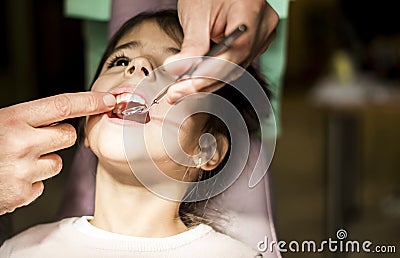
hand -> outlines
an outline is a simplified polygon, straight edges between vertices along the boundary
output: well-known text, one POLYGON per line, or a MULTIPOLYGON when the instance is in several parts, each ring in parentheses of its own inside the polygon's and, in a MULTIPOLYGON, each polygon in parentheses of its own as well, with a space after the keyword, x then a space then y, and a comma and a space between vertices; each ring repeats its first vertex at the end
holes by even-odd
MULTIPOLYGON (((210 45, 210 40, 218 42, 241 24, 245 24, 248 28, 247 32, 240 36, 228 50, 217 57, 219 57, 246 68, 250 65, 254 58, 265 52, 274 37, 279 18, 277 14, 265 0, 178 0, 178 7, 179 18, 183 28, 184 34, 184 39, 180 53, 169 58, 164 63, 166 64, 184 58, 194 56, 202 56, 208 52, 210 45)), ((214 91, 225 85, 221 83, 216 84, 208 79, 197 79, 195 80, 187 80, 172 86, 168 89, 167 101, 171 104, 175 102, 182 97, 189 94, 201 91, 214 91)), ((176 65, 170 65, 165 67, 168 72, 175 75, 179 75, 188 70, 190 64, 181 62, 176 65)), ((209 75, 219 78, 224 76, 221 72, 227 73, 226 69, 219 67, 215 69, 210 68, 210 72, 219 71, 209 75)))
POLYGON ((106 112, 114 108, 115 102, 113 95, 107 93, 85 92, 59 95, 24 103, 0 109, 0 215, 5 213, 14 211, 14 209, 28 204, 37 198, 43 192, 44 186, 42 181, 59 173, 62 167, 61 157, 53 152, 73 145, 77 137, 75 129, 72 125, 58 122, 70 118, 106 112))

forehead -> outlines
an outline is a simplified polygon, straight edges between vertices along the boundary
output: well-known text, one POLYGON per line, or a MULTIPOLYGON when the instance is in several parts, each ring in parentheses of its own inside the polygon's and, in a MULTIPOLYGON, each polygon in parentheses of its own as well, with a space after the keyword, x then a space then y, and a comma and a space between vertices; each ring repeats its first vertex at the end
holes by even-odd
POLYGON ((117 47, 121 45, 125 44, 133 40, 138 41, 144 42, 145 44, 156 45, 167 45, 173 47, 179 48, 180 46, 169 36, 163 31, 155 21, 149 20, 151 21, 144 21, 130 29, 118 42, 116 46, 117 47))

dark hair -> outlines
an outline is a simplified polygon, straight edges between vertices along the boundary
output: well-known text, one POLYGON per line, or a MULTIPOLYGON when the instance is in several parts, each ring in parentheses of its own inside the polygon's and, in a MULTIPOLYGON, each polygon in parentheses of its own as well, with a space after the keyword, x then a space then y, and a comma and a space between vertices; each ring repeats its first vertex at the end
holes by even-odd
MULTIPOLYGON (((98 67, 92 84, 100 75, 102 68, 106 61, 113 52, 121 38, 133 28, 146 21, 155 21, 160 28, 172 39, 180 46, 183 40, 183 31, 179 21, 177 11, 175 10, 162 10, 164 11, 142 13, 133 17, 124 23, 111 39, 103 55, 98 67)), ((257 136, 257 133, 260 129, 260 123, 252 105, 239 91, 230 85, 226 85, 214 93, 224 98, 234 105, 237 110, 241 113, 251 136, 257 136)), ((198 209, 195 203, 182 202, 180 208, 179 213, 183 222, 187 225, 194 225, 202 222, 208 223, 203 217, 194 215, 198 209)), ((225 124, 220 119, 213 115, 209 115, 203 128, 203 133, 220 134, 226 136, 230 144, 230 134, 225 124)), ((265 80, 253 63, 246 69, 258 82, 262 87, 269 98, 271 92, 267 89, 267 85, 265 80)), ((202 174, 203 176, 198 180, 205 180, 217 174, 225 165, 229 157, 230 147, 223 160, 214 170, 202 174)), ((211 45, 216 43, 210 42, 211 45)))

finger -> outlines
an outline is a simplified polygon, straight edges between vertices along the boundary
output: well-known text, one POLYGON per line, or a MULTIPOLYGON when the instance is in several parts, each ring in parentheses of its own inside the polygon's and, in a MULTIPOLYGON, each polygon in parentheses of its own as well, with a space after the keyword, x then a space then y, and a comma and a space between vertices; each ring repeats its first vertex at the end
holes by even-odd
POLYGON ((250 5, 246 7, 244 1, 239 1, 234 4, 232 4, 227 15, 227 19, 226 34, 233 30, 242 23, 247 24, 248 30, 234 42, 228 51, 217 57, 220 57, 240 65, 247 67, 256 56, 266 49, 264 42, 269 45, 271 41, 266 41, 274 31, 278 23, 279 19, 274 10, 263 0, 253 0, 251 7, 250 5))
POLYGON ((166 99, 169 104, 173 104, 183 97, 194 93, 199 91, 194 83, 194 81, 202 80, 201 81, 202 84, 207 86, 212 83, 210 79, 188 79, 179 82, 171 86, 168 90, 166 99))
MULTIPOLYGON (((196 0, 189 1, 183 1, 179 3, 178 12, 179 10, 180 20, 184 34, 184 39, 182 44, 180 53, 170 57, 165 60, 163 64, 167 64, 183 58, 195 56, 202 56, 209 50, 210 38, 210 10, 212 10, 207 2, 196 0), (193 10, 197 10, 194 13, 193 10)), ((187 67, 179 65, 167 66, 166 71, 171 74, 179 75, 187 71, 187 67)))
POLYGON ((34 182, 29 190, 29 192, 26 196, 23 203, 22 202, 21 206, 25 206, 29 204, 39 197, 43 192, 44 190, 44 185, 42 181, 37 181, 39 182, 34 182))
MULTIPOLYGON (((241 67, 231 62, 226 61, 222 59, 214 58, 205 58, 198 66, 192 75, 190 80, 181 81, 171 86, 168 91, 167 96, 167 103, 173 104, 182 97, 193 93, 203 91, 208 88, 217 81, 224 83, 228 83, 236 79, 243 74, 244 69, 241 67)), ((221 88, 218 87, 214 89, 221 88)))
POLYGON ((40 196, 43 192, 44 186, 41 181, 33 183, 24 182, 20 182, 14 186, 19 187, 16 189, 12 189, 13 191, 7 194, 9 195, 3 206, 2 206, 0 210, 0 214, 3 214, 7 212, 13 212, 17 208, 28 205, 40 196))
POLYGON ((68 93, 45 98, 29 102, 23 103, 13 107, 18 119, 25 121, 30 125, 34 127, 44 126, 70 118, 96 114, 106 112, 112 109, 115 105, 115 99, 113 95, 108 93, 94 92, 82 92, 78 93, 68 93))
POLYGON ((225 85, 225 83, 217 80, 204 78, 196 78, 194 79, 190 79, 179 82, 171 86, 168 90, 168 94, 166 99, 168 103, 173 104, 182 98, 191 94, 199 92, 212 92, 216 91, 221 88, 225 85))
POLYGON ((52 153, 51 154, 47 154, 42 156, 37 160, 35 170, 32 174, 32 181, 36 182, 48 179, 56 175, 61 171, 62 167, 63 164, 62 159, 58 154, 52 153))
MULTIPOLYGON (((247 26, 247 31, 236 40, 232 45, 229 50, 219 57, 224 58, 228 60, 237 64, 243 63, 245 59, 247 59, 250 54, 256 38, 259 31, 259 26, 260 12, 262 9, 263 3, 260 3, 259 6, 252 6, 254 2, 261 2, 257 1, 253 1, 252 5, 245 6, 244 1, 238 1, 230 6, 226 18, 227 22, 225 31, 225 35, 227 35, 243 23, 247 26)), ((260 0, 262 2, 266 1, 260 0)))
POLYGON ((34 142, 33 146, 36 146, 37 150, 37 155, 40 156, 45 154, 54 152, 62 149, 70 147, 75 144, 77 138, 77 134, 75 129, 72 125, 65 123, 56 124, 49 126, 37 128, 36 129, 35 139, 32 139, 34 142))

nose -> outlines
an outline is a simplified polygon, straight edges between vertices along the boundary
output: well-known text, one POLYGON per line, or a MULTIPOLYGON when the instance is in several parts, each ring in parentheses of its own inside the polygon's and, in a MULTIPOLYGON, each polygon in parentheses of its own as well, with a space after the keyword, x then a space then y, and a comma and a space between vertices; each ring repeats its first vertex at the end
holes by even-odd
POLYGON ((125 73, 127 76, 131 76, 130 77, 135 75, 140 77, 144 77, 149 75, 153 70, 153 68, 151 64, 147 58, 143 57, 138 57, 133 59, 132 59, 128 67, 126 68, 125 73))

